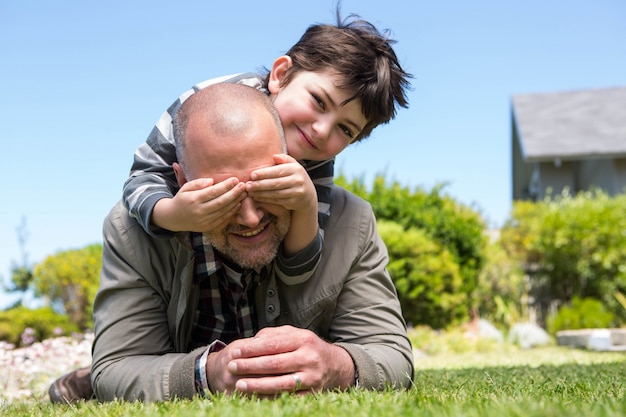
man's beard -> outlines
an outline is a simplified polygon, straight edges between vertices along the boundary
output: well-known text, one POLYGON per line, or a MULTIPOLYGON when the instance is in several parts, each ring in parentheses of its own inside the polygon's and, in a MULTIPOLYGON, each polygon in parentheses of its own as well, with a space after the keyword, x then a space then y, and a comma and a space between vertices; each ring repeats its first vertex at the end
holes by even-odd
POLYGON ((245 245, 232 244, 229 240, 229 233, 240 231, 240 227, 233 225, 229 225, 219 232, 211 232, 205 233, 206 240, 222 255, 236 264, 243 268, 258 270, 272 262, 275 258, 281 243, 288 231, 290 226, 291 217, 288 211, 285 215, 278 217, 268 213, 260 223, 268 222, 266 227, 270 227, 273 225, 272 235, 267 237, 264 241, 255 244, 245 245))

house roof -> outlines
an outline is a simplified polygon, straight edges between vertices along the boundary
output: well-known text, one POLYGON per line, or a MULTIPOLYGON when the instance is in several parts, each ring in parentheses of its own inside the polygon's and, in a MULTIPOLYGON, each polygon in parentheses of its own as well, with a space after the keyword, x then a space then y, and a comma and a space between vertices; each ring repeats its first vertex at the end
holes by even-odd
POLYGON ((626 157, 626 87, 551 93, 516 95, 512 96, 512 107, 514 128, 517 129, 523 160, 528 161, 538 161, 559 159, 572 160, 593 157, 626 157))

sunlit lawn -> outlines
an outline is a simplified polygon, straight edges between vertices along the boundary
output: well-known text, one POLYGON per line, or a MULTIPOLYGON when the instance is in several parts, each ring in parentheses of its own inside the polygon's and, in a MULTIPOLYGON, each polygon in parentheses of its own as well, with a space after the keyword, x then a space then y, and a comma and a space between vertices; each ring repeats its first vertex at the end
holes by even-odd
POLYGON ((216 396, 212 401, 203 400, 181 401, 156 404, 118 403, 99 404, 94 401, 72 405, 50 405, 45 397, 4 403, 0 409, 0 414, 15 416, 201 416, 303 416, 336 416, 347 417, 370 416, 626 416, 626 352, 596 352, 552 346, 523 350, 508 344, 479 343, 457 346, 448 339, 445 343, 434 339, 428 341, 430 347, 416 352, 416 371, 415 384, 409 391, 376 393, 360 391, 344 393, 327 393, 305 397, 283 396, 273 401, 216 396), (432 349, 437 349, 435 353, 425 354, 432 349))

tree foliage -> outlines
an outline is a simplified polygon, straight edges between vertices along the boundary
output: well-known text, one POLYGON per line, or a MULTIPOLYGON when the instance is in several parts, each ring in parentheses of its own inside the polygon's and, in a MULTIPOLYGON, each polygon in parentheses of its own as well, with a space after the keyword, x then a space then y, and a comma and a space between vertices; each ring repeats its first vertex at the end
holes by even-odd
POLYGON ((102 254, 102 246, 98 244, 93 244, 80 249, 76 249, 59 252, 46 258, 34 268, 32 285, 36 295, 50 300, 53 304, 60 303, 72 322, 76 324, 82 331, 92 327, 92 305, 98 288, 102 254))
POLYGON ((20 224, 16 229, 18 243, 21 255, 21 259, 19 263, 13 261, 11 264, 11 286, 7 290, 11 292, 23 292, 28 289, 32 281, 32 266, 29 261, 26 247, 29 235, 26 218, 22 217, 20 224))

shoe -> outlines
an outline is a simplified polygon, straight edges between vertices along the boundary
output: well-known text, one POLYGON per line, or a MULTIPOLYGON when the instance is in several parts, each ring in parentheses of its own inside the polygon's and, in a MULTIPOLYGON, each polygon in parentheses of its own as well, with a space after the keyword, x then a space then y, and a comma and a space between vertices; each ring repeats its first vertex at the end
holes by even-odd
POLYGON ((91 384, 91 367, 84 367, 65 374, 52 383, 48 391, 52 403, 74 403, 83 400, 89 400, 93 398, 93 390, 91 384))

